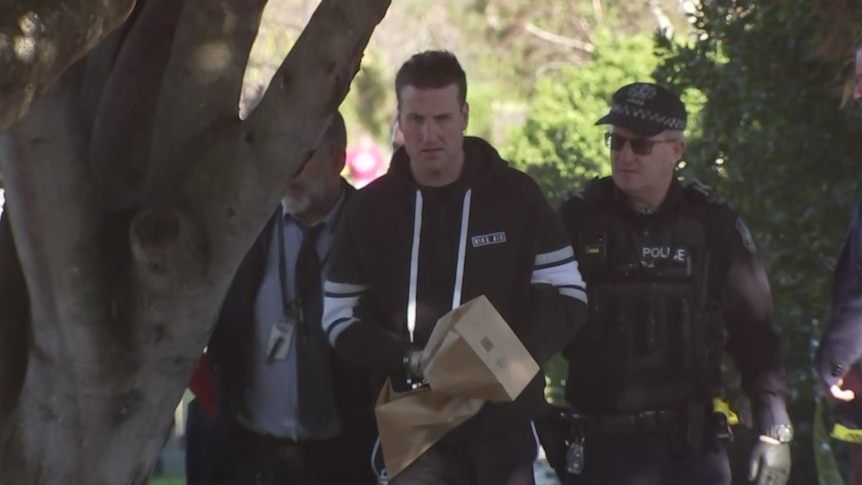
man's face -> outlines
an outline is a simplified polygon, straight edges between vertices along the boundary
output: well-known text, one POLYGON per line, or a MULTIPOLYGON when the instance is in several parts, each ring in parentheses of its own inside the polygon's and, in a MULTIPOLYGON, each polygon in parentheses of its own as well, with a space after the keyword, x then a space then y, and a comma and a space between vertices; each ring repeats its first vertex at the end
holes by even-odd
POLYGON ((685 143, 682 139, 671 141, 674 137, 672 132, 666 131, 652 137, 643 137, 627 129, 617 126, 611 126, 609 131, 613 146, 610 150, 613 178, 617 187, 629 196, 643 198, 665 189, 669 181, 673 176, 674 167, 684 151, 685 143), (621 147, 615 144, 625 142, 621 147), (652 144, 651 151, 647 149, 652 144))
POLYGON ((315 151, 316 152, 292 181, 283 199, 288 214, 295 215, 301 215, 318 209, 320 205, 331 199, 337 192, 341 190, 340 173, 344 165, 344 150, 325 143, 315 151))
POLYGON ((463 143, 463 133, 467 126, 469 110, 466 104, 460 105, 457 86, 453 83, 444 88, 434 89, 420 89, 409 85, 402 88, 400 95, 399 123, 403 136, 403 143, 411 161, 411 168, 415 171, 431 174, 445 173, 458 163, 463 143))
POLYGON ((855 58, 855 80, 853 96, 862 109, 862 48, 857 50, 855 58))

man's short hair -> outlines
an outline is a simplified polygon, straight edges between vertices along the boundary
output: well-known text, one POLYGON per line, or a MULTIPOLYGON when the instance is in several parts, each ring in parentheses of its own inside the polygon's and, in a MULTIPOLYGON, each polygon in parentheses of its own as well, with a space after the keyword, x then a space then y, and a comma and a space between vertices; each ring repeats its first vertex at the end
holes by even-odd
POLYGON ((341 148, 346 148, 347 140, 347 136, 345 122, 339 111, 333 112, 333 114, 320 142, 321 146, 325 145, 338 147, 341 148))
POLYGON ((445 50, 432 50, 415 54, 402 65, 395 78, 395 88, 399 107, 401 102, 401 92, 404 87, 409 86, 420 89, 439 89, 444 88, 452 84, 456 84, 458 91, 458 100, 462 106, 466 103, 467 89, 466 75, 455 55, 445 50))

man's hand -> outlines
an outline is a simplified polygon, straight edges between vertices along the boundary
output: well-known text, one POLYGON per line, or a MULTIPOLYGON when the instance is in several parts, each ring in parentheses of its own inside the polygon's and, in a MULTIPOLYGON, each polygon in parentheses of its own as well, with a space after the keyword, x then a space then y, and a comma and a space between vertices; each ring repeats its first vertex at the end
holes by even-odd
POLYGON ((846 371, 843 376, 836 374, 832 374, 831 379, 824 376, 820 377, 827 395, 835 400, 843 402, 849 402, 855 399, 856 392, 862 391, 862 376, 856 364, 844 370, 844 366, 833 366, 833 372, 839 372, 846 371), (836 383, 831 385, 828 383, 836 377, 841 377, 836 383))
POLYGON ((780 442, 767 436, 761 436, 751 455, 750 462, 749 480, 759 485, 785 485, 788 480, 791 467, 791 456, 789 444, 780 442))
POLYGON ((853 390, 843 388, 844 384, 843 378, 834 385, 828 388, 829 394, 835 399, 840 401, 847 402, 851 401, 855 399, 855 394, 853 390))
POLYGON ((410 349, 404 358, 404 364, 409 374, 415 377, 420 378, 424 377, 424 368, 426 363, 424 357, 423 351, 416 349, 410 349))

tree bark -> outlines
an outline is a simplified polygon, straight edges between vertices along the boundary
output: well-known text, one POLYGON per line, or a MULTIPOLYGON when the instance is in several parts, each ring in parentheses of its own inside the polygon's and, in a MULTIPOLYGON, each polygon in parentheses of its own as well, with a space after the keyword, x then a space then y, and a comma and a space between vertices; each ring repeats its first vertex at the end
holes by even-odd
POLYGON ((207 340, 225 292, 243 256, 280 199, 291 178, 316 145, 327 120, 344 98, 370 35, 387 10, 391 0, 324 0, 278 73, 272 87, 250 119, 241 122, 238 115, 242 79, 264 2, 185 0, 182 6, 161 0, 148 0, 125 28, 105 38, 90 56, 71 66, 10 130, 0 136, 0 168, 4 175, 8 205, 0 225, 0 399, 0 482, 20 484, 51 483, 98 485, 145 484, 165 439, 174 409, 207 340))
POLYGON ((70 65, 89 51, 102 37, 124 21, 134 5, 134 0, 0 0, 0 95, 0 133, 23 115, 31 104, 52 81, 70 65))

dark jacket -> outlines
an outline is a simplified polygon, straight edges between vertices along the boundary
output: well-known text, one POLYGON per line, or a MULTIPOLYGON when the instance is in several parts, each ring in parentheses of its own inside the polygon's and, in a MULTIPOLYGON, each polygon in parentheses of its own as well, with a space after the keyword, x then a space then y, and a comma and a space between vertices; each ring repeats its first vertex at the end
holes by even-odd
MULTIPOLYGON (((351 361, 390 376, 394 385, 404 380, 403 356, 410 347, 423 348, 438 318, 459 304, 485 294, 540 364, 556 353, 571 335, 585 314, 585 292, 570 246, 552 210, 535 182, 523 173, 509 167, 489 144, 477 138, 464 139, 465 164, 460 178, 448 187, 419 187, 413 180, 407 155, 403 147, 395 153, 388 173, 358 192, 347 211, 345 224, 339 229, 332 255, 332 267, 326 282, 324 328, 337 351, 351 361)), ((529 408, 543 398, 543 377, 539 375, 514 403, 489 403, 473 418, 443 439, 481 441, 529 422, 529 408)))
MULTIPOLYGON (((637 283, 641 279, 651 285, 653 298, 665 291, 691 291, 681 286, 694 267, 696 277, 691 298, 677 318, 670 303, 651 304, 653 319, 688 319, 688 331, 677 330, 683 323, 669 322, 666 338, 671 339, 674 331, 687 332, 703 342, 686 355, 705 356, 706 347, 714 348, 713 357, 706 357, 706 364, 683 360, 662 374, 659 370, 666 364, 652 359, 648 376, 658 379, 645 387, 642 379, 591 380, 577 364, 570 366, 567 396, 580 396, 576 406, 599 407, 591 412, 616 412, 636 401, 649 400, 654 393, 667 402, 650 404, 662 407, 672 400, 689 399, 709 401, 711 392, 720 391, 721 379, 720 361, 722 351, 726 351, 734 360, 742 379, 742 387, 751 400, 753 412, 763 433, 776 424, 790 424, 785 405, 787 390, 780 358, 779 340, 771 323, 772 303, 767 276, 748 229, 724 201, 709 194, 705 186, 697 183, 684 187, 674 179, 665 199, 653 215, 637 214, 627 197, 616 188, 610 176, 588 185, 588 195, 571 197, 561 207, 561 216, 578 255, 597 242, 584 240, 594 236, 596 224, 614 228, 601 243, 615 267, 588 272, 586 259, 583 272, 591 291, 599 288, 596 278, 637 283), (663 380, 684 379, 689 391, 674 383, 668 393, 658 390, 666 384, 663 380), (612 389, 590 389, 583 382, 593 382, 595 387, 616 386, 612 389), (719 388, 708 389, 703 380, 714 380, 719 388), (602 396, 600 405, 594 406, 589 396, 602 396), (694 301, 702 302, 704 313, 697 313, 701 307, 687 305, 694 301), (632 266, 623 271, 619 262, 623 258, 632 266), (704 370, 693 378, 686 369, 699 369, 704 370)), ((584 344, 593 333, 593 323, 607 313, 625 313, 617 305, 605 304, 601 310, 593 309, 585 330, 569 349, 569 360, 575 362, 591 351, 584 344)), ((645 332, 639 323, 634 330, 635 348, 645 349, 645 332)), ((667 355, 674 355, 689 344, 673 343, 667 355)), ((611 345, 618 350, 623 344, 618 334, 611 345)), ((624 304, 642 297, 633 293, 624 304)), ((598 299, 590 292, 590 300, 600 306, 598 299)))
MULTIPOLYGON (((207 349, 208 360, 218 405, 218 416, 214 416, 205 409, 195 405, 196 422, 190 415, 188 427, 206 435, 200 449, 189 449, 188 453, 199 460, 203 471, 210 470, 224 448, 229 427, 233 425, 250 373, 251 352, 254 329, 254 304, 264 275, 266 259, 278 215, 282 212, 278 211, 268 222, 240 265, 225 299, 207 349)), ((376 482, 369 463, 376 432, 373 420, 373 394, 368 373, 347 363, 335 353, 330 352, 332 383, 342 428, 340 440, 348 444, 344 449, 347 458, 333 457, 333 463, 341 463, 356 470, 356 484, 376 482)), ((352 197, 355 189, 345 182, 346 192, 344 204, 352 197)), ((344 213, 335 224, 343 224, 344 213)), ((206 479, 201 484, 210 483, 206 479)))

